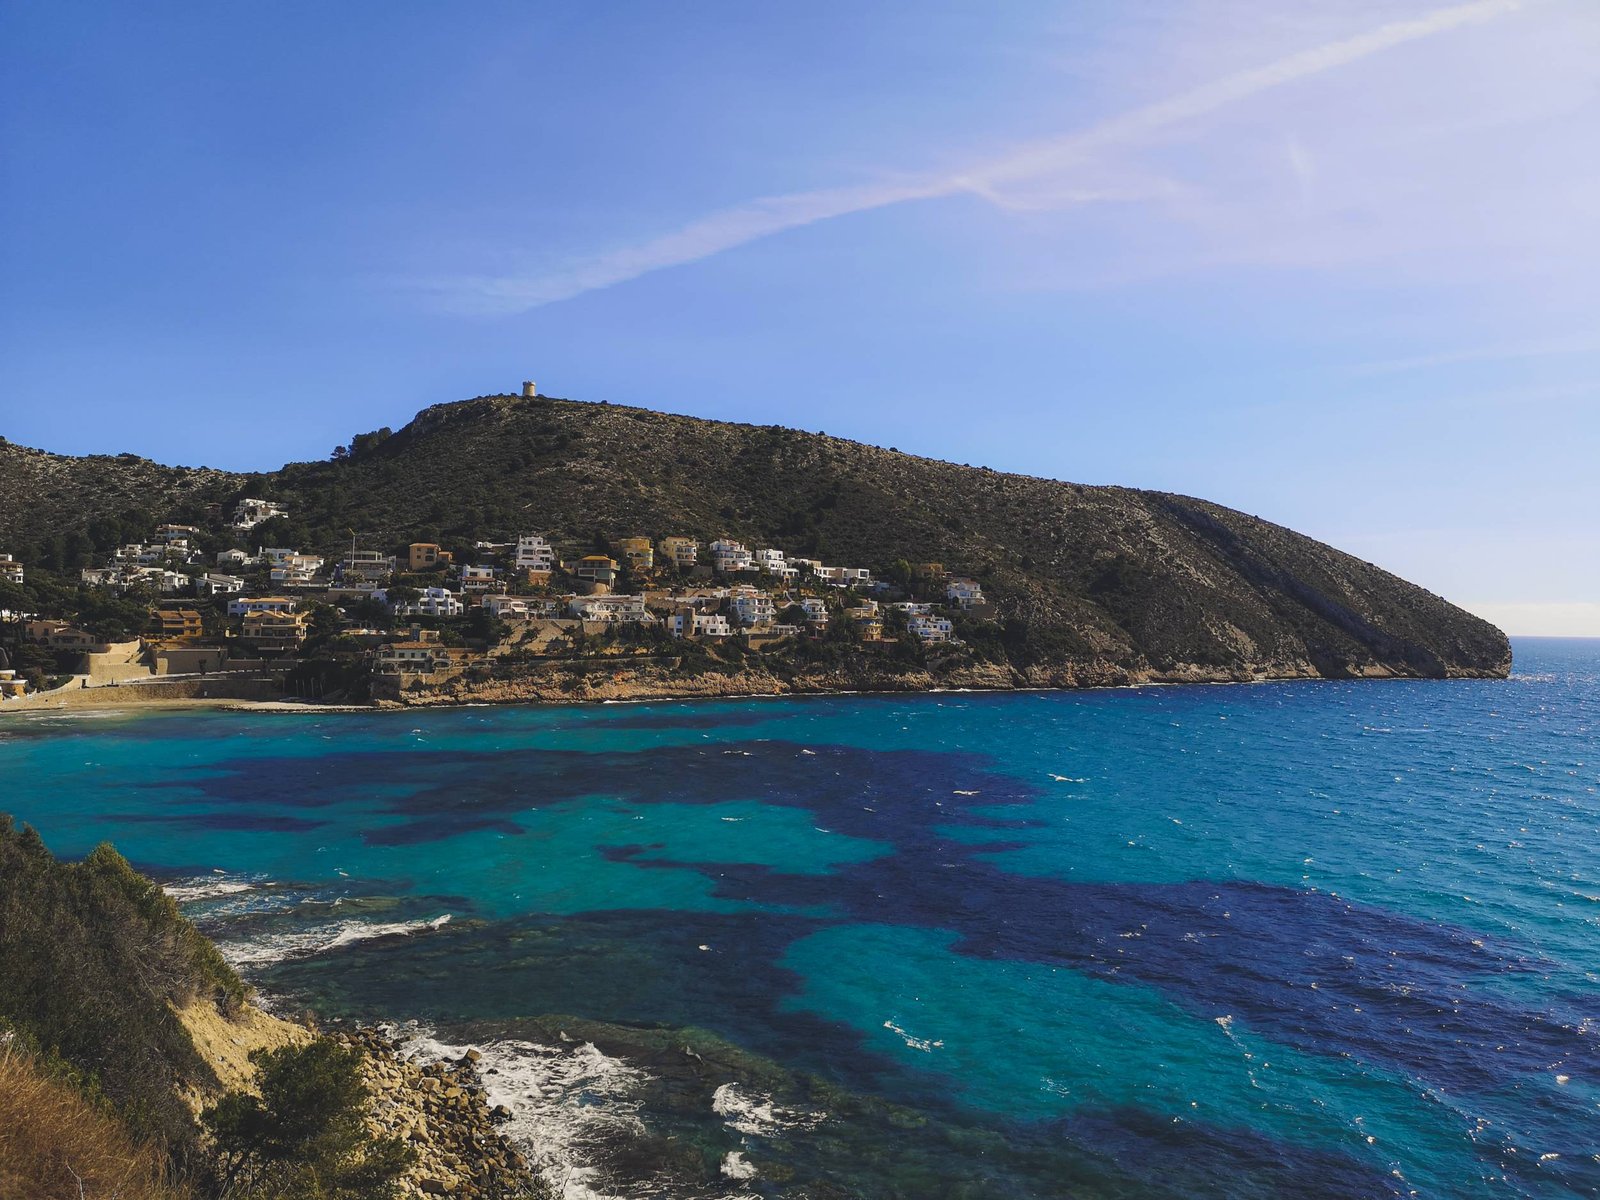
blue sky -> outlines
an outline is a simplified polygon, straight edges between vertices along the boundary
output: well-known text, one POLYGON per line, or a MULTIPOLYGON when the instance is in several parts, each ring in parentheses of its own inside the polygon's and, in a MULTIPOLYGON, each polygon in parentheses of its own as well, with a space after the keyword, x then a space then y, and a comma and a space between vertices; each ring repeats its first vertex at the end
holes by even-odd
POLYGON ((812 429, 1003 470, 1200 494, 1332 541, 1522 632, 1600 633, 1600 3, 1584 0, 1432 4, 1393 0, 1166 0, 1044 4, 421 4, 0 3, 0 434, 65 453, 134 451, 169 462, 258 469, 322 455, 357 431, 403 423, 421 406, 539 382, 544 393, 812 429))

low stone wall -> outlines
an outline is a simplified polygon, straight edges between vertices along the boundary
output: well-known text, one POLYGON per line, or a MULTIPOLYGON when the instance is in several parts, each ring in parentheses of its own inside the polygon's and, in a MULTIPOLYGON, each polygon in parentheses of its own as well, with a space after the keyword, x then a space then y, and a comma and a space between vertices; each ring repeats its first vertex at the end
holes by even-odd
POLYGON ((155 651, 155 674, 160 675, 174 675, 200 673, 231 669, 227 648, 213 645, 209 646, 169 646, 155 651))
POLYGON ((153 672, 143 658, 143 643, 137 639, 128 642, 107 644, 83 655, 82 669, 79 673, 87 676, 92 687, 124 680, 149 677, 153 672))
POLYGON ((6 702, 3 711, 32 709, 125 708, 176 701, 242 700, 277 700, 284 696, 275 676, 213 676, 197 678, 159 677, 145 675, 138 681, 96 686, 70 686, 6 702))

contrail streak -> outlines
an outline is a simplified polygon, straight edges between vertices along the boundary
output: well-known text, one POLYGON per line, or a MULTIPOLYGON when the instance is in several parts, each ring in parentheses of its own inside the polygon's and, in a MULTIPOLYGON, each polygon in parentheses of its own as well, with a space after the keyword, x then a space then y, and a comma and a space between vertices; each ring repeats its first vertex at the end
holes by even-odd
POLYGON ((712 213, 673 232, 640 244, 606 253, 569 268, 530 277, 490 277, 452 281, 447 290, 473 309, 503 313, 522 311, 625 282, 657 270, 687 264, 772 235, 825 220, 913 201, 970 193, 1000 201, 1000 188, 1040 178, 1086 162, 1102 150, 1136 141, 1266 91, 1311 77, 1407 43, 1501 16, 1523 7, 1524 0, 1477 0, 1471 3, 1440 9, 1416 19, 1387 24, 1369 32, 1289 56, 1268 65, 1229 76, 1162 101, 1128 111, 1083 130, 1047 139, 959 172, 904 182, 817 190, 768 197, 712 213))

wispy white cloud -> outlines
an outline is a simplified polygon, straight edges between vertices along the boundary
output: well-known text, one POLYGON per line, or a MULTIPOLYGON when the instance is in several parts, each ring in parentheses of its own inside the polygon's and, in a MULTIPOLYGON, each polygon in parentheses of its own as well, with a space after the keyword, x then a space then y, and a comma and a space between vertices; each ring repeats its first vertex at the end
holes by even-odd
POLYGON ((1413 356, 1356 364, 1348 368, 1353 375, 1382 375, 1481 362, 1519 360, 1600 353, 1600 337, 1586 334, 1574 337, 1508 344, 1477 346, 1413 356))
POLYGON ((566 267, 525 274, 448 279, 432 286, 458 307, 485 312, 519 312, 627 281, 658 270, 687 264, 763 238, 830 219, 916 201, 971 193, 1005 208, 1063 207, 1111 199, 1145 198, 1173 187, 1164 181, 1131 190, 1075 185, 1060 176, 1087 165, 1104 152, 1139 142, 1269 90, 1292 84, 1405 44, 1501 16, 1523 7, 1524 0, 1473 0, 1313 48, 1131 110, 1084 129, 1045 139, 958 171, 768 197, 712 213, 661 237, 578 261, 566 267))

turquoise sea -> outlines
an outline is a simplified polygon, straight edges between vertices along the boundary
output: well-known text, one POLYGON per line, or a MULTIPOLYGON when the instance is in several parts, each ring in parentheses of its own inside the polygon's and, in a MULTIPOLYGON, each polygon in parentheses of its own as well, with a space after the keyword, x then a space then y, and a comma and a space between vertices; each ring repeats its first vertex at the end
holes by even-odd
POLYGON ((217 712, 0 716, 0 807, 37 826, 56 852, 79 856, 104 838, 164 882, 276 1005, 406 1025, 419 1055, 482 1045, 492 1094, 516 1111, 512 1125, 567 1197, 1568 1197, 1600 1195, 1600 641, 1519 640, 1510 681, 1297 683, 1016 694, 949 694, 279 716, 217 712))

